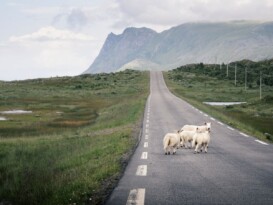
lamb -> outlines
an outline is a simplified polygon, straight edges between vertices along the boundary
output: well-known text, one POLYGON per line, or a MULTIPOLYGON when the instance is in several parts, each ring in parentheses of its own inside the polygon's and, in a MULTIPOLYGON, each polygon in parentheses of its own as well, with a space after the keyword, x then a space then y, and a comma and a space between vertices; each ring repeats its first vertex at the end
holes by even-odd
POLYGON ((201 152, 203 147, 205 149, 205 153, 207 153, 208 143, 209 145, 210 139, 210 132, 208 131, 203 132, 198 128, 196 128, 196 132, 193 137, 192 143, 192 147, 194 147, 196 144, 195 151, 194 153, 198 153, 200 152, 199 149, 200 148, 201 152))
POLYGON ((196 131, 197 126, 199 129, 199 131, 205 132, 203 131, 209 131, 210 133, 211 129, 211 122, 205 122, 204 125, 199 126, 193 125, 184 125, 181 129, 180 131, 196 131))
POLYGON ((172 154, 175 154, 176 153, 176 149, 179 148, 180 144, 180 138, 179 131, 175 132, 177 133, 167 133, 164 137, 163 142, 163 146, 165 153, 165 155, 170 154, 172 149, 172 154))
MULTIPOLYGON (((188 143, 192 142, 193 138, 194 134, 195 136, 196 131, 183 131, 181 132, 180 133, 181 143, 181 147, 185 146, 185 148, 188 148, 188 143)), ((191 148, 190 146, 189 148, 191 148)))

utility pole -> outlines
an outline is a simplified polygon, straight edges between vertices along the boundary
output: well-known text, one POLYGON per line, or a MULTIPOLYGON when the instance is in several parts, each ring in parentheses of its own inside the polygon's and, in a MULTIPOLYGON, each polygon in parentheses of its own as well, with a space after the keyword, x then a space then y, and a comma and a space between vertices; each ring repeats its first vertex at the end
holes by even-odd
POLYGON ((245 69, 245 90, 247 90, 247 66, 245 69))
POLYGON ((260 101, 262 98, 262 75, 260 70, 260 101))
POLYGON ((237 80, 236 77, 237 79, 237 64, 235 64, 235 81, 234 82, 236 87, 237 80))
POLYGON ((228 78, 229 70, 229 64, 227 62, 227 66, 226 75, 228 78))

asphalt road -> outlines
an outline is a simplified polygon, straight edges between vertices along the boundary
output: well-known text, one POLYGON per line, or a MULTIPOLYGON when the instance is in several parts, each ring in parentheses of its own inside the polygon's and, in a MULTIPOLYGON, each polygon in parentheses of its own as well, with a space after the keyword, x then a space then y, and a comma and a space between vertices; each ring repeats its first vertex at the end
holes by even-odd
POLYGON ((273 146, 259 141, 210 117, 170 93, 165 84, 161 72, 151 72, 151 92, 145 110, 145 115, 143 125, 143 133, 140 143, 128 165, 123 176, 106 204, 146 204, 155 205, 162 204, 166 205, 171 204, 255 204, 273 204, 273 146), (185 124, 202 124, 206 121, 212 121, 212 130, 211 141, 207 153, 194 154, 192 149, 178 149, 176 155, 164 155, 163 144, 163 138, 165 133, 174 131, 180 128, 185 124))

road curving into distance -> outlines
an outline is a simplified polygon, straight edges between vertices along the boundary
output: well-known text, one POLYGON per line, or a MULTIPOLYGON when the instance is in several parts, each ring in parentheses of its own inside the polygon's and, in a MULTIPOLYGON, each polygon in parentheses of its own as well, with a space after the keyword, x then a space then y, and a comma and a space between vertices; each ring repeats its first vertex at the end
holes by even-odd
POLYGON ((140 143, 128 165, 122 178, 110 197, 106 204, 148 204, 150 205, 193 204, 268 204, 273 205, 273 146, 258 140, 222 123, 202 112, 170 93, 166 86, 161 72, 151 72, 150 95, 146 104, 142 136, 140 143), (212 122, 212 129, 211 140, 207 153, 193 154, 193 149, 178 149, 176 155, 164 155, 163 144, 163 137, 168 132, 173 132, 179 129, 185 124, 202 124, 207 121, 212 122))

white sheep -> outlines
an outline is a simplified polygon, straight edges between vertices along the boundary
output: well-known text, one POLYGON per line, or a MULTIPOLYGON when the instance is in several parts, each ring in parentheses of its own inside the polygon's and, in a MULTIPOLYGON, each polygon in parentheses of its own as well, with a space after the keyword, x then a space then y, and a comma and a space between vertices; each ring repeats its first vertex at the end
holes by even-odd
POLYGON ((207 153, 208 143, 209 145, 210 139, 210 132, 208 131, 203 132, 198 128, 196 128, 196 132, 193 137, 192 143, 192 147, 194 147, 196 144, 195 151, 194 153, 198 153, 200 152, 199 149, 200 148, 201 152, 203 147, 205 149, 205 153, 207 153))
POLYGON ((180 144, 180 138, 179 131, 176 132, 178 133, 167 133, 164 137, 163 142, 163 146, 165 153, 165 155, 170 154, 172 149, 172 154, 175 154, 176 153, 176 149, 179 148, 180 144))
POLYGON ((200 129, 198 130, 203 132, 206 131, 211 131, 211 122, 205 122, 204 125, 199 126, 195 125, 185 125, 179 130, 182 131, 196 131, 196 128, 200 129))
MULTIPOLYGON (((188 148, 188 143, 191 143, 193 139, 193 137, 196 132, 197 131, 183 131, 179 133, 181 140, 181 147, 185 146, 185 148, 188 148)), ((191 148, 190 146, 189 148, 191 148)))

